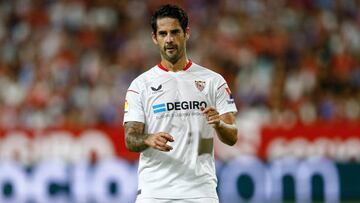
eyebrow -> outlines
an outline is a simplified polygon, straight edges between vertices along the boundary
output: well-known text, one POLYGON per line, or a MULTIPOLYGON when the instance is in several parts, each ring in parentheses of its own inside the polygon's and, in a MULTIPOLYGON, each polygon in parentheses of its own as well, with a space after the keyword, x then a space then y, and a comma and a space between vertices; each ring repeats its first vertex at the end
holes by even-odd
MULTIPOLYGON (((177 33, 181 31, 179 30, 181 29, 178 28, 170 30, 170 33, 177 33)), ((158 33, 161 34, 165 34, 168 32, 164 30, 159 30, 158 33)))
POLYGON ((180 32, 180 29, 177 28, 170 31, 172 33, 176 33, 180 32))
POLYGON ((162 30, 157 32, 160 34, 166 34, 167 32, 168 31, 164 31, 162 30))

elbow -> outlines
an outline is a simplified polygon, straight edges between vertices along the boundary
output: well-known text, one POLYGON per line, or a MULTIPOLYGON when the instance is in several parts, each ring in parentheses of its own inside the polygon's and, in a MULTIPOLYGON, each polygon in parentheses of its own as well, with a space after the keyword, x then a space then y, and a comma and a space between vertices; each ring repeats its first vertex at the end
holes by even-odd
POLYGON ((235 145, 238 139, 237 134, 237 129, 236 129, 232 131, 227 134, 220 136, 220 134, 218 134, 221 141, 222 142, 227 145, 231 146, 235 145))
POLYGON ((237 133, 237 129, 236 129, 233 134, 232 139, 231 138, 227 144, 230 146, 234 146, 237 142, 238 140, 237 133))
POLYGON ((127 144, 125 144, 126 148, 129 152, 141 152, 139 150, 127 144))
POLYGON ((220 138, 221 141, 225 144, 229 146, 234 146, 236 143, 238 139, 237 136, 234 136, 230 137, 226 139, 222 139, 220 138))
POLYGON ((136 150, 135 149, 129 148, 128 148, 126 149, 130 152, 141 152, 136 150))
POLYGON ((234 146, 237 142, 238 139, 236 135, 234 138, 235 139, 230 140, 227 144, 230 146, 234 146))
POLYGON ((133 151, 130 145, 126 139, 125 144, 125 146, 128 151, 132 152, 133 151))

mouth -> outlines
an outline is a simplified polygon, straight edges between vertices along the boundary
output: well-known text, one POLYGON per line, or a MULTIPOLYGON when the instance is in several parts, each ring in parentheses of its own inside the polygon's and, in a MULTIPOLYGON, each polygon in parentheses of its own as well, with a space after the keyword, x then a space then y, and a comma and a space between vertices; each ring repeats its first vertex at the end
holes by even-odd
POLYGON ((167 46, 166 48, 165 46, 165 51, 173 52, 177 49, 176 48, 175 46, 167 46))

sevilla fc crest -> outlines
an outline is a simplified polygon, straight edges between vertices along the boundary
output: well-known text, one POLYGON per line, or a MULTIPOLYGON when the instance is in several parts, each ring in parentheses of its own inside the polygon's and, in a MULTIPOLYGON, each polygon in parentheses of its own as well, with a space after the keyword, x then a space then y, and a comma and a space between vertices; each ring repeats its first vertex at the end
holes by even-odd
POLYGON ((195 85, 196 87, 199 91, 203 91, 203 90, 205 86, 205 81, 195 81, 195 85))

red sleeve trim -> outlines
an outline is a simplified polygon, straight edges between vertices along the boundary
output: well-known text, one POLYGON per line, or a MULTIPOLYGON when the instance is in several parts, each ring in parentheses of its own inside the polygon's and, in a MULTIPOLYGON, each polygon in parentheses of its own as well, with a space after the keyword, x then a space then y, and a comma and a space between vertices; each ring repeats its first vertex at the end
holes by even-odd
POLYGON ((224 83, 217 88, 218 91, 222 86, 226 85, 226 82, 224 83))
POLYGON ((133 90, 129 90, 126 92, 132 92, 138 94, 140 93, 138 92, 133 90))

